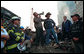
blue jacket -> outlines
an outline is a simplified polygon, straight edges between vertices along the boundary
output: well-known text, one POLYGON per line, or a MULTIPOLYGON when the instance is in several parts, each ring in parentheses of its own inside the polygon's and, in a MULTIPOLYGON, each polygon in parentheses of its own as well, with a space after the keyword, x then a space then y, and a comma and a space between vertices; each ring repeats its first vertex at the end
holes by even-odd
POLYGON ((62 31, 65 32, 69 32, 70 31, 71 21, 67 20, 67 21, 62 23, 62 31))
POLYGON ((50 29, 54 27, 55 26, 55 22, 51 19, 45 19, 44 24, 44 28, 46 29, 50 29))
POLYGON ((25 34, 25 38, 26 40, 30 40, 31 38, 32 37, 25 34))

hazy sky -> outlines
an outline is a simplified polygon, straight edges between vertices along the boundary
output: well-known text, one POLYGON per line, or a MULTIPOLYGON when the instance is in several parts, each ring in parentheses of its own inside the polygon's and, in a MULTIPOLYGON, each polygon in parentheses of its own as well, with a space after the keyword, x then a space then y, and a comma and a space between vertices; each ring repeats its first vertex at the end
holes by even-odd
MULTIPOLYGON (((1 7, 4 7, 11 11, 17 15, 21 17, 21 26, 28 27, 26 26, 30 26, 30 21, 32 12, 31 14, 31 8, 35 9, 32 11, 40 13, 43 11, 44 11, 44 16, 43 14, 42 18, 45 19, 45 15, 48 11, 49 12, 52 14, 51 17, 55 22, 57 26, 58 25, 57 14, 58 14, 57 10, 58 12, 57 7, 57 1, 1 1, 1 7)), ((33 25, 32 24, 32 26, 33 26, 33 25)))

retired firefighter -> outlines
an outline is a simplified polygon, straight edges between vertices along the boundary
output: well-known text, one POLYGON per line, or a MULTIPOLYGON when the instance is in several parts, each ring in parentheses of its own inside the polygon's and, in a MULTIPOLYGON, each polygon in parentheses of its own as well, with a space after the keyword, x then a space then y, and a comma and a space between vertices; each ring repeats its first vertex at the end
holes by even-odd
POLYGON ((10 37, 10 38, 7 42, 5 50, 6 48, 7 52, 8 53, 19 53, 20 52, 17 47, 17 44, 23 42, 24 40, 24 36, 23 38, 24 34, 20 29, 20 17, 14 16, 13 18, 12 16, 11 22, 14 23, 10 25, 7 29, 8 33, 10 37))

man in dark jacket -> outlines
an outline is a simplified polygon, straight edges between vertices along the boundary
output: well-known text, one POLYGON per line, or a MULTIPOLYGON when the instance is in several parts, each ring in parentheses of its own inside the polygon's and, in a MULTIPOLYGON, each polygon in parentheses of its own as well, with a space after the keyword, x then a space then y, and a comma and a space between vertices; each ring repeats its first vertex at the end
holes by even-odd
POLYGON ((69 35, 71 23, 70 19, 69 21, 66 16, 63 17, 64 21, 62 23, 62 29, 63 39, 68 38, 69 40, 69 35))
POLYGON ((73 41, 75 45, 75 53, 79 53, 83 52, 83 48, 82 50, 83 46, 83 22, 79 20, 77 20, 81 17, 77 14, 71 16, 73 21, 73 24, 71 25, 70 32, 72 34, 70 34, 73 41))

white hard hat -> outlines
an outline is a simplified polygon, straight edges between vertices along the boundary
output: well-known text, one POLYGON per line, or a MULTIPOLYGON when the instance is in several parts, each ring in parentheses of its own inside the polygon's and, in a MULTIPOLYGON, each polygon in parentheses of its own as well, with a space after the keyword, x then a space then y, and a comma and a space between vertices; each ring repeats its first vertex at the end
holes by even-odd
POLYGON ((22 46, 19 42, 17 45, 17 48, 21 51, 27 50, 26 49, 26 47, 23 42, 22 46))
POLYGON ((11 20, 15 20, 16 19, 20 20, 20 17, 14 16, 14 18, 13 16, 11 20))

